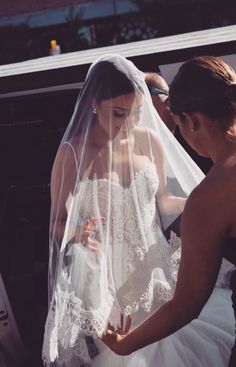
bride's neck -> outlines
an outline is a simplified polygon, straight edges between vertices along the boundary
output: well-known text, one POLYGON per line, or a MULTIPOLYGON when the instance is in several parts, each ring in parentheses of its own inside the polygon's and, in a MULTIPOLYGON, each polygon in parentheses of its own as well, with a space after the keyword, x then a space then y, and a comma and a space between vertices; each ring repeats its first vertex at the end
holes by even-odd
POLYGON ((100 128, 99 130, 96 125, 90 130, 90 131, 88 135, 88 143, 94 148, 100 149, 106 146, 109 140, 109 139, 100 128))

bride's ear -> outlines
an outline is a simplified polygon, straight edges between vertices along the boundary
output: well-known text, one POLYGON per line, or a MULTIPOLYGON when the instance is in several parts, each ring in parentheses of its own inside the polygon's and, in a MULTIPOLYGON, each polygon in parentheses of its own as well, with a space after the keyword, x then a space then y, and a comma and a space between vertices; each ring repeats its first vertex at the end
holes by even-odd
POLYGON ((92 97, 91 100, 91 107, 94 114, 98 113, 97 112, 97 104, 95 98, 92 97))

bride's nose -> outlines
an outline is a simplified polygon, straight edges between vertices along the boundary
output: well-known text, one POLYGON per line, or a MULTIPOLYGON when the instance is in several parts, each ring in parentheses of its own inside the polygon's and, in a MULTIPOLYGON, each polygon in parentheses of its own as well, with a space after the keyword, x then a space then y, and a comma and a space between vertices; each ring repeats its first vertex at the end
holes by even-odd
POLYGON ((140 116, 139 114, 135 113, 133 113, 130 117, 130 121, 131 121, 133 125, 135 125, 139 122, 140 116))

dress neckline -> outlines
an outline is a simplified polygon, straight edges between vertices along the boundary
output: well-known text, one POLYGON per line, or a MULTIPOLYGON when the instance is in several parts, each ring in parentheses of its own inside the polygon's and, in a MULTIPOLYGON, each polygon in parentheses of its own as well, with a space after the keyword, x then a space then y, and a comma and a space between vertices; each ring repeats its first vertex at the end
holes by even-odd
POLYGON ((87 183, 92 184, 96 182, 108 182, 124 190, 125 191, 131 189, 131 188, 136 181, 140 177, 146 176, 147 174, 152 173, 157 179, 158 181, 158 177, 156 171, 155 165, 156 164, 152 163, 151 164, 135 172, 134 177, 127 186, 124 187, 123 185, 118 182, 111 179, 105 178, 106 177, 92 179, 88 177, 85 178, 80 181, 80 183, 84 183, 85 184, 87 183))

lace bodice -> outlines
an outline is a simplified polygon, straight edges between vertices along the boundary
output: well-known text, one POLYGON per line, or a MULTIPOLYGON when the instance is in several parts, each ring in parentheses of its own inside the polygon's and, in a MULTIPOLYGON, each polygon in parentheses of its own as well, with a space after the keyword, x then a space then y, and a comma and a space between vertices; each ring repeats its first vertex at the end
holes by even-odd
POLYGON ((103 233, 108 234, 107 238, 102 238, 102 233, 98 233, 99 238, 102 242, 106 242, 112 252, 111 257, 116 260, 114 264, 119 264, 119 258, 129 259, 125 265, 125 270, 123 260, 121 260, 123 270, 121 275, 121 269, 117 269, 117 273, 115 277, 118 283, 116 287, 119 287, 132 271, 131 261, 131 257, 142 260, 150 245, 155 242, 155 238, 153 234, 156 229, 156 216, 155 197, 158 187, 158 178, 154 171, 153 167, 148 167, 140 171, 138 171, 128 187, 123 187, 118 183, 105 179, 99 179, 95 181, 87 179, 81 183, 83 195, 87 198, 81 206, 82 222, 89 217, 95 217, 99 215, 105 217, 105 225, 102 229, 103 233), (109 215, 109 221, 106 220, 109 215))
POLYGON ((169 242, 167 242, 160 228, 156 209, 156 195, 159 183, 154 165, 150 165, 137 173, 128 187, 123 187, 118 183, 105 179, 91 180, 87 179, 79 183, 77 193, 73 199, 75 208, 79 208, 80 216, 77 221, 85 222, 88 217, 105 216, 105 223, 97 229, 96 238, 101 242, 101 250, 99 254, 92 253, 79 244, 75 244, 69 251, 69 255, 72 260, 70 269, 63 268, 58 276, 58 281, 46 324, 43 354, 46 361, 54 360, 59 354, 60 360, 72 358, 76 355, 78 361, 89 364, 90 357, 84 337, 85 335, 100 336, 106 327, 107 320, 119 324, 120 312, 125 315, 134 314, 141 310, 146 313, 162 304, 171 298, 174 289, 180 253, 180 240, 173 232, 169 242))

